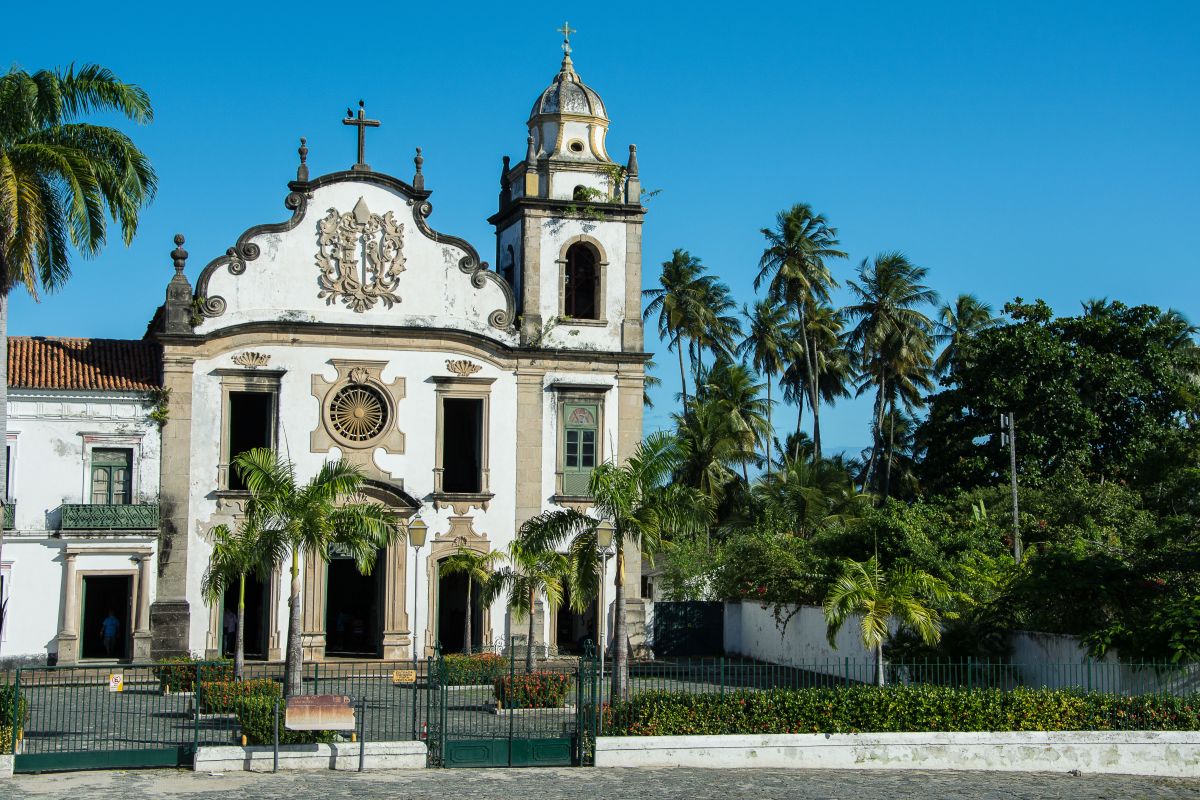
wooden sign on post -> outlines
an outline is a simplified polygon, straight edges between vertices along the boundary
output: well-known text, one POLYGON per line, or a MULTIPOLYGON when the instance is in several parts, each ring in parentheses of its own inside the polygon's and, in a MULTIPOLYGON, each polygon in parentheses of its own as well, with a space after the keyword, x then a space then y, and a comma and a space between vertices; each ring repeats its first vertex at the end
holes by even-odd
POLYGON ((355 716, 350 697, 343 695, 302 695, 288 698, 285 716, 285 727, 289 730, 321 730, 354 731, 356 727, 355 716))

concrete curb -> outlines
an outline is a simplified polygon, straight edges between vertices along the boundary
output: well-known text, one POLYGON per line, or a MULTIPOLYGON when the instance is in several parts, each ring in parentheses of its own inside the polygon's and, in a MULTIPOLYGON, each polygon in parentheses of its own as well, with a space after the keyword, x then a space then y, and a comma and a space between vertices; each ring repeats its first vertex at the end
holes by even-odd
POLYGON ((601 737, 596 741, 596 767, 808 768, 819 769, 891 769, 1080 772, 1190 778, 1200 773, 1200 732, 1128 732, 1046 732, 817 734, 728 736, 601 737))
POLYGON ((15 756, 12 754, 0 754, 0 780, 13 777, 14 763, 15 756))
MULTIPOLYGON (((279 749, 279 770, 314 770, 329 769, 351 771, 358 770, 359 744, 347 742, 332 744, 282 745, 279 749)), ((200 747, 196 753, 193 766, 196 772, 226 772, 237 771, 270 772, 273 767, 273 747, 269 746, 230 746, 200 747)), ((363 770, 406 769, 422 769, 426 767, 427 747, 423 741, 402 741, 398 742, 366 742, 363 770)))

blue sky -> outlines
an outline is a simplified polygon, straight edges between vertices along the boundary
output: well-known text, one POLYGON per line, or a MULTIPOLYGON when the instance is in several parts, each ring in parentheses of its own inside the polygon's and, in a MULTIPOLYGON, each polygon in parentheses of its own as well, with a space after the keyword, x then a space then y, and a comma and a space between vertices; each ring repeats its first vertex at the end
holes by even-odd
MULTIPOLYGON (((1064 314, 1091 296, 1177 307, 1200 323, 1200 5, 1194 2, 870 3, 691 4, 687 9, 655 5, 395 4, 279 4, 123 5, 119 11, 81 3, 55 3, 51 21, 45 7, 21 3, 5 13, 7 61, 27 69, 96 61, 149 90, 158 116, 153 126, 133 132, 158 169, 161 187, 131 248, 115 242, 97 259, 78 262, 69 288, 36 304, 15 294, 9 330, 15 334, 140 337, 171 273, 171 235, 185 232, 192 279, 249 225, 284 219, 285 182, 295 174, 297 136, 308 136, 313 175, 348 167, 354 160, 354 133, 338 120, 361 97, 384 126, 369 133, 368 160, 375 169, 411 177, 413 147, 422 146, 437 229, 465 236, 490 260, 495 240, 485 218, 495 210, 501 155, 522 158, 528 108, 559 67, 558 25, 570 18, 576 68, 605 101, 611 117, 610 153, 638 143, 643 186, 663 191, 651 202, 644 235, 645 283, 677 246, 698 255, 747 303, 762 242, 758 230, 794 201, 810 202, 837 226, 850 259, 833 265, 843 282, 863 257, 897 248, 930 270, 930 284, 947 298, 971 290, 998 307, 1014 296, 1043 297, 1064 314)), ((822 425, 827 447, 856 449, 868 442, 866 400, 827 410, 822 425)), ((670 355, 654 342, 664 382, 646 429, 668 424, 679 382, 670 355)))

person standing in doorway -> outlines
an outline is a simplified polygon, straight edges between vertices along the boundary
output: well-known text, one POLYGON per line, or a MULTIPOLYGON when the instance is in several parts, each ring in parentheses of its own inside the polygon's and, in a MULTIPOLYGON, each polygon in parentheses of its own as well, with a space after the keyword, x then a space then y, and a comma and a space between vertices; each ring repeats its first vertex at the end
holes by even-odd
POLYGON ((110 609, 101 626, 101 633, 105 652, 108 657, 113 657, 116 649, 118 636, 121 628, 121 624, 114 611, 110 609))

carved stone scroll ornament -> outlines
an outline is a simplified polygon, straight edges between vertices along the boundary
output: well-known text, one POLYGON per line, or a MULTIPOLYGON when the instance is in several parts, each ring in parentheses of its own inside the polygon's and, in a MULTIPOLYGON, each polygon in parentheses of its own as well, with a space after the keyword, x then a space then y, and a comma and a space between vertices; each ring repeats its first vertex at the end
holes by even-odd
POLYGON ((265 367, 269 364, 270 356, 262 353, 249 351, 238 354, 232 358, 233 363, 249 368, 265 367))
POLYGON ((340 301, 355 312, 362 313, 381 301, 388 308, 401 300, 395 292, 405 261, 402 253, 404 225, 396 221, 390 211, 381 216, 370 212, 361 196, 352 211, 343 213, 331 208, 323 219, 318 222, 318 250, 315 261, 321 272, 319 296, 329 304, 340 301))
POLYGON ((468 360, 461 359, 455 360, 446 360, 446 368, 452 373, 461 377, 468 377, 480 371, 483 367, 468 360))

